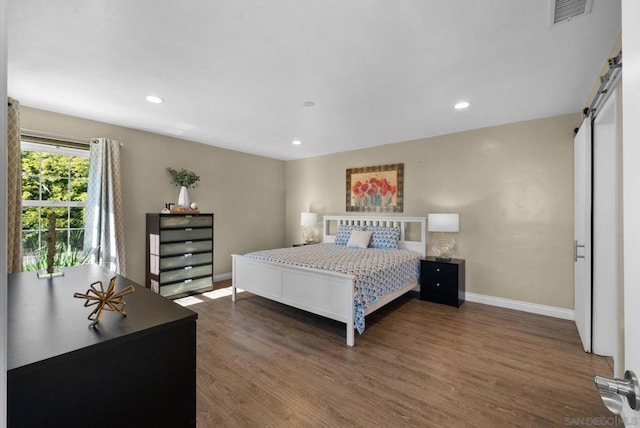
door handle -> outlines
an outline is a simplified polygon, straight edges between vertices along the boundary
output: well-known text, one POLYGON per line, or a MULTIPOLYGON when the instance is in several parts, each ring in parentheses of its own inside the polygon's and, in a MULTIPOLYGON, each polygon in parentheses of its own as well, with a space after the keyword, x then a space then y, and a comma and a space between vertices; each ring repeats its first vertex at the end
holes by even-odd
POLYGON ((585 248, 585 245, 580 245, 577 240, 574 240, 574 262, 577 262, 579 257, 584 259, 586 257, 583 255, 579 255, 578 252, 578 248, 585 248))
POLYGON ((640 385, 634 372, 627 370, 623 380, 619 379, 613 379, 601 376, 594 376, 594 381, 604 403, 607 408, 613 413, 619 415, 622 411, 625 397, 632 410, 640 410, 640 385))

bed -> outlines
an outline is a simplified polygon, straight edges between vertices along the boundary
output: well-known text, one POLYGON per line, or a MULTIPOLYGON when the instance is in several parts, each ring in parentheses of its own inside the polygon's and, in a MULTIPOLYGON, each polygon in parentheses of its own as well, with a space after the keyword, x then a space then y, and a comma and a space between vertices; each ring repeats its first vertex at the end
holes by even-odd
POLYGON ((418 286, 419 258, 426 256, 426 217, 323 216, 323 238, 321 244, 256 252, 243 255, 232 255, 232 301, 236 302, 236 290, 241 289, 250 293, 341 322, 346 323, 346 344, 354 347, 356 327, 360 333, 364 330, 364 317, 418 286), (359 254, 365 253, 369 267, 354 267, 346 251, 345 241, 345 231, 364 229, 379 231, 379 237, 384 236, 386 231, 397 233, 397 249, 360 249, 359 254), (396 274, 403 268, 394 265, 386 274, 381 268, 364 279, 360 272, 376 264, 378 255, 386 260, 397 256, 405 265, 411 263, 416 274, 412 276, 396 274), (334 260, 344 260, 339 263, 341 271, 331 271, 315 262, 321 253, 331 254, 334 260), (386 283, 396 282, 374 292, 363 292, 360 286, 364 282, 379 282, 386 283), (397 276, 403 278, 399 284, 397 276), (305 260, 306 255, 310 257, 309 261, 305 260), (369 298, 362 299, 365 294, 369 298))

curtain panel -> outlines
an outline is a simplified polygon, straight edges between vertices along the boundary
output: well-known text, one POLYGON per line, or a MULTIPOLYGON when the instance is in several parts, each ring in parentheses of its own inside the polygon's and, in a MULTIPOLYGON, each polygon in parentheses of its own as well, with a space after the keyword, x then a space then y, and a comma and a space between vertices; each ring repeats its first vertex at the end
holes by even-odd
POLYGON ((122 275, 126 275, 122 204, 121 178, 120 159, 120 142, 105 138, 96 138, 91 139, 85 227, 84 248, 90 254, 91 262, 99 264, 108 269, 122 275))
POLYGON ((7 143, 7 269, 8 273, 18 272, 22 271, 22 200, 21 175, 22 171, 21 160, 21 146, 20 141, 21 137, 20 126, 20 108, 19 103, 16 99, 8 98, 7 143))

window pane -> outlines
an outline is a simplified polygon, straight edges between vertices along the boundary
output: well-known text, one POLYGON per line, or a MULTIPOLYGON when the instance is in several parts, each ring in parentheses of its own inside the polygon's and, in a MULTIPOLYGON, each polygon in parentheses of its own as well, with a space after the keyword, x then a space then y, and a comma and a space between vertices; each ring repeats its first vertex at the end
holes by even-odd
POLYGON ((85 208, 73 207, 70 210, 70 223, 69 228, 77 228, 81 229, 84 228, 85 208))
POLYGON ((39 178, 37 177, 22 175, 22 200, 39 200, 39 178))
POLYGON ((43 176, 58 177, 63 177, 67 178, 69 173, 69 156, 65 155, 50 153, 42 153, 42 166, 41 172, 43 176))
POLYGON ((23 174, 34 176, 38 176, 40 172, 40 152, 24 151, 22 153, 22 170, 23 174))
POLYGON ((39 241, 39 233, 36 229, 36 231, 29 231, 23 232, 23 253, 26 257, 26 255, 37 255, 40 247, 39 241))
POLYGON ((86 202, 87 198, 87 191, 88 181, 85 177, 84 179, 71 179, 71 190, 70 201, 79 201, 86 202))
POLYGON ((70 232, 70 243, 71 251, 75 251, 80 253, 83 252, 84 246, 83 247, 84 239, 84 229, 71 229, 70 232))
POLYGON ((64 178, 52 177, 43 177, 42 182, 42 200, 59 201, 68 201, 69 196, 68 179, 64 178))
POLYGON ((22 214, 22 227, 23 231, 28 230, 37 230, 40 228, 39 221, 39 207, 23 207, 22 214))
POLYGON ((71 157, 70 173, 72 178, 84 178, 88 177, 89 158, 81 157, 71 157))
POLYGON ((56 220, 56 229, 64 229, 68 228, 68 207, 42 207, 41 212, 41 228, 45 231, 43 236, 45 236, 49 228, 49 217, 51 213, 55 213, 57 217, 56 220))
POLYGON ((61 229, 63 230, 58 230, 56 233, 56 253, 63 253, 67 251, 68 245, 67 246, 69 230, 67 229, 61 229))

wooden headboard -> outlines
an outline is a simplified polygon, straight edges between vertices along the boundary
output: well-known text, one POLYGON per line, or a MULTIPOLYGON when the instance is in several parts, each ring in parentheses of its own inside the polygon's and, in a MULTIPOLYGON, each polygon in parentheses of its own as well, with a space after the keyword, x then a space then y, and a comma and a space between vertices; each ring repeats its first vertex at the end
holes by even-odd
POLYGON ((426 257, 427 249, 427 238, 426 217, 401 217, 397 216, 391 217, 369 216, 347 216, 327 215, 323 217, 323 243, 334 243, 336 238, 335 234, 338 225, 344 224, 348 225, 371 226, 394 227, 399 227, 401 232, 400 240, 398 244, 399 248, 415 251, 426 257), (419 235, 420 240, 407 240, 406 232, 410 224, 415 224, 419 225, 420 230, 414 234, 419 235))

